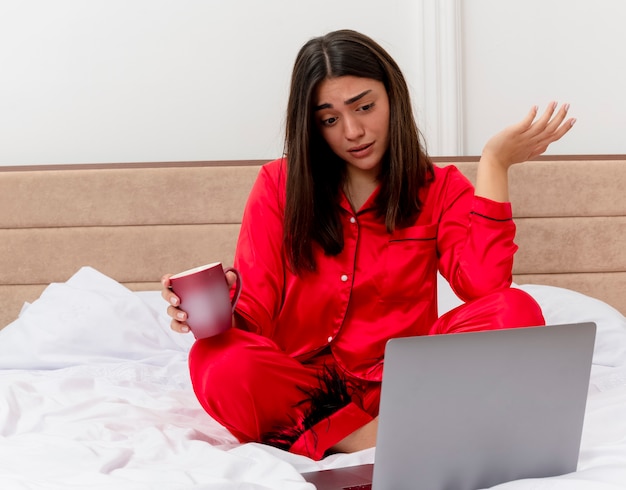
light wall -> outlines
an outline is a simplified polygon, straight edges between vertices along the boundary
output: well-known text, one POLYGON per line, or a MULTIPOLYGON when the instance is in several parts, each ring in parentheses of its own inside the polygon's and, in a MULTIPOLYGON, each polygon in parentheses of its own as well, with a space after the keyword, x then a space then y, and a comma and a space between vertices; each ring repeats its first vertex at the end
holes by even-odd
POLYGON ((564 154, 626 154, 626 28, 626 1, 618 0, 462 0, 464 119, 464 151, 468 154, 478 154, 484 141, 502 126, 521 118, 532 105, 536 104, 543 108, 552 100, 571 103, 571 115, 577 118, 575 126, 564 140, 555 144, 550 152, 564 154))
POLYGON ((313 1, 267 0, 3 0, 0 5, 0 165, 63 163, 240 159, 270 159, 282 155, 283 120, 291 68, 299 47, 311 37, 339 28, 356 28, 379 40, 406 69, 408 76, 414 76, 415 68, 411 66, 411 54, 420 37, 412 26, 417 9, 413 0, 319 0, 313 1))
POLYGON ((282 154, 283 121, 290 71, 297 50, 309 38, 340 27, 361 30, 378 40, 400 63, 412 91, 418 120, 433 155, 478 154, 488 135, 521 117, 531 105, 555 99, 569 102, 578 121, 573 135, 553 149, 557 153, 626 153, 622 132, 626 127, 626 68, 620 52, 626 41, 619 24, 626 15, 626 3, 619 0, 524 0, 318 0, 314 2, 283 0, 3 0, 0 4, 0 165, 240 159, 270 159, 282 154))

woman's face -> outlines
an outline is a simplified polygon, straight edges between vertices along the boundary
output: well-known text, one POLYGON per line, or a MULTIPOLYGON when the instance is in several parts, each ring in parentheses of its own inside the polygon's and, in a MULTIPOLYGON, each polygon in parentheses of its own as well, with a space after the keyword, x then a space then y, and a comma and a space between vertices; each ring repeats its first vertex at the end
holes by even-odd
POLYGON ((389 102, 387 93, 383 83, 373 79, 350 76, 344 76, 323 80, 317 87, 314 103, 314 116, 321 134, 334 153, 347 163, 349 171, 359 170, 376 177, 389 143, 389 102))

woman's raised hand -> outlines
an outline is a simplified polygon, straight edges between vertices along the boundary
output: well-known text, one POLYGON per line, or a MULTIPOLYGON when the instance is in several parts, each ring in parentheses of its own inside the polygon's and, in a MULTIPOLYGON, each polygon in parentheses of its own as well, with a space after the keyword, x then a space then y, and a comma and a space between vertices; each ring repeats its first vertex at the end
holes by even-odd
POLYGON ((502 130, 491 138, 484 147, 479 164, 475 190, 475 194, 495 201, 504 202, 509 201, 508 186, 508 170, 512 165, 530 160, 540 155, 546 151, 550 144, 562 138, 573 126, 575 119, 571 118, 566 120, 569 104, 565 104, 558 109, 558 103, 553 101, 538 119, 538 108, 534 106, 523 120, 502 130))
POLYGON ((573 118, 566 119, 570 104, 564 104, 559 109, 557 103, 553 102, 547 108, 542 115, 538 117, 538 109, 535 105, 523 120, 506 128, 495 135, 488 141, 483 149, 482 157, 493 163, 507 168, 514 164, 530 160, 544 153, 550 144, 562 138, 572 127, 575 122, 573 118))

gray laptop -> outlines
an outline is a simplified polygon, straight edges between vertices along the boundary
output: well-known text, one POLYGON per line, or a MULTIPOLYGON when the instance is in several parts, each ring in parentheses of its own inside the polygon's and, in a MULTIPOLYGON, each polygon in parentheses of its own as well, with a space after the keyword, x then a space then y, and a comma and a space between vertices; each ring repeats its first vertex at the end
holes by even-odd
POLYGON ((594 323, 574 324, 433 336, 392 339, 387 343, 382 388, 375 464, 305 473, 304 477, 319 489, 432 490, 477 490, 518 479, 554 476, 576 471, 589 382, 596 327, 594 323))

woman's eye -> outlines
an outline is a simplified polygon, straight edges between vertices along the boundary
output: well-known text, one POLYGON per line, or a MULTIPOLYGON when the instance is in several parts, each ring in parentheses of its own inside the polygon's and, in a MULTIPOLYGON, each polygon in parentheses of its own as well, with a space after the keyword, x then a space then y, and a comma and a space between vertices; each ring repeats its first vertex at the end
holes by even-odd
POLYGON ((336 122, 337 118, 335 117, 332 117, 322 120, 322 125, 326 126, 330 126, 336 122))
POLYGON ((367 111, 371 110, 374 106, 374 103, 372 103, 364 105, 359 108, 360 111, 367 111))

